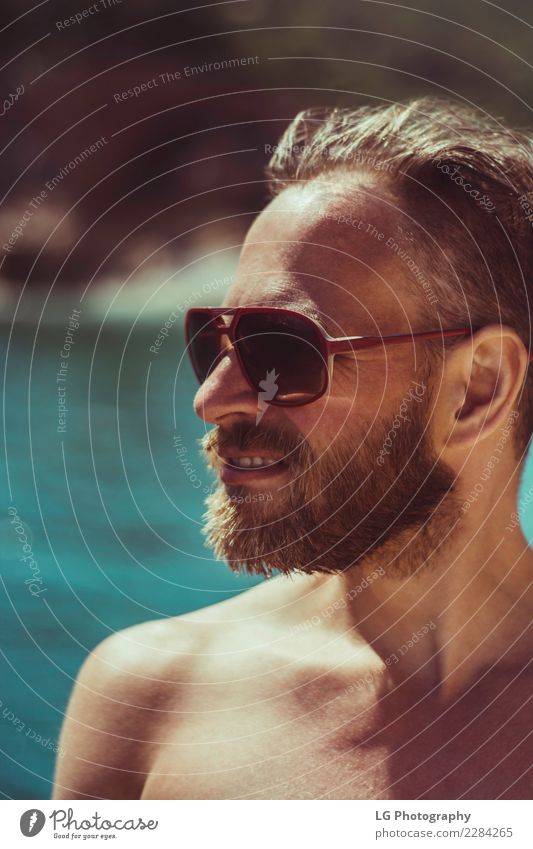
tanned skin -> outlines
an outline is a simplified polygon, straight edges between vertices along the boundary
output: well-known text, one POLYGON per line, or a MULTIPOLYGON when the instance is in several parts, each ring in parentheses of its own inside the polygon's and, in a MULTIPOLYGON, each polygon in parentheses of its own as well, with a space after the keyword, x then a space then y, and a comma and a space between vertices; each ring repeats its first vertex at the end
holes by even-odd
MULTIPOLYGON (((61 736, 54 799, 471 799, 532 798, 531 628, 533 555, 519 527, 507 530, 516 506, 523 459, 515 456, 512 437, 501 443, 501 434, 517 408, 529 356, 515 329, 493 324, 454 344, 432 373, 434 392, 428 427, 435 453, 455 474, 461 502, 473 492, 498 444, 498 460, 468 510, 460 512, 445 541, 412 575, 400 577, 394 567, 410 543, 416 552, 416 529, 339 574, 296 572, 271 578, 236 597, 189 614, 130 627, 107 638, 89 656, 78 675, 61 736), (363 578, 379 568, 384 573, 358 591, 363 578)), ((225 298, 226 305, 272 304, 327 316, 348 335, 408 333, 419 328, 416 295, 406 286, 404 265, 384 244, 398 213, 346 183, 316 181, 284 190, 253 223, 243 247, 237 278, 225 298), (341 215, 359 216, 385 234, 385 240, 337 223, 341 215)), ((269 407, 263 420, 270 428, 291 424, 318 450, 336 438, 360 439, 362 410, 366 422, 394 416, 424 356, 424 346, 407 344, 387 350, 381 347, 366 352, 356 367, 351 359, 336 358, 329 395, 303 407, 269 407)), ((231 347, 195 398, 195 410, 208 426, 228 427, 256 419, 257 397, 242 375, 231 347)), ((265 482, 255 481, 249 489, 265 492, 265 482)))

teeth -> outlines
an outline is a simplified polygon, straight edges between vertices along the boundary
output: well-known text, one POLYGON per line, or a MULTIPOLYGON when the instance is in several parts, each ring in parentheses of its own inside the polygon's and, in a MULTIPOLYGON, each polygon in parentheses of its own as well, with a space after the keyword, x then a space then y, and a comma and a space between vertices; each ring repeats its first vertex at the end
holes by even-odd
POLYGON ((244 468, 257 467, 263 467, 272 465, 277 461, 257 456, 244 456, 246 457, 235 458, 231 458, 231 463, 238 467, 244 468))

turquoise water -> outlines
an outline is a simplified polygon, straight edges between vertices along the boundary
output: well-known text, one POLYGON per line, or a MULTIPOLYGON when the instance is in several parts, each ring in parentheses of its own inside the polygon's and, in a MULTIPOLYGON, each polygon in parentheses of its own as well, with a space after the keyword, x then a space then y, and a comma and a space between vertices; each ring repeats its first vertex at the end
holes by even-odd
MULTIPOLYGON (((213 560, 200 535, 204 493, 214 482, 201 461, 196 442, 205 429, 190 407, 196 384, 188 363, 181 361, 184 345, 181 329, 176 327, 156 356, 149 351, 159 327, 139 326, 128 340, 130 325, 108 327, 98 338, 98 326, 77 329, 64 384, 66 433, 58 433, 58 375, 65 327, 43 327, 36 337, 34 325, 18 325, 9 351, 6 393, 7 468, 2 458, 2 503, 0 512, 1 596, 1 642, 0 741, 2 763, 0 788, 5 796, 15 798, 49 798, 56 740, 74 676, 88 652, 112 631, 152 618, 172 616, 227 598, 261 580, 234 576, 226 565, 213 560), (21 545, 10 521, 9 506, 16 507, 39 571, 20 561, 21 545), (191 465, 187 469, 176 453, 175 436, 180 436, 191 465), (25 579, 40 578, 31 591, 25 579)), ((3 346, 10 329, 3 328, 3 346)))
MULTIPOLYGON (((2 463, 2 508, 0 512, 0 547, 2 580, 0 730, 2 793, 10 798, 49 798, 56 740, 74 677, 87 653, 112 631, 149 619, 176 615, 227 598, 261 580, 234 576, 226 565, 213 561, 200 533, 204 493, 213 485, 195 445, 205 428, 190 408, 196 384, 187 362, 182 361, 184 343, 181 328, 176 324, 156 355, 150 351, 159 326, 146 326, 116 325, 105 327, 82 325, 77 331, 65 375, 65 433, 58 433, 58 373, 62 363, 59 354, 65 335, 65 325, 42 327, 38 333, 30 323, 17 325, 8 357, 6 392, 6 449, 2 463), (21 544, 9 520, 11 506, 16 508, 37 567, 21 562, 21 544), (33 596, 28 579, 37 578, 33 596)), ((533 539, 533 517, 530 505, 522 520, 527 536, 533 539)), ((531 487, 533 475, 528 468, 522 486, 531 487)), ((9 327, 3 327, 2 344, 5 348, 9 327)))

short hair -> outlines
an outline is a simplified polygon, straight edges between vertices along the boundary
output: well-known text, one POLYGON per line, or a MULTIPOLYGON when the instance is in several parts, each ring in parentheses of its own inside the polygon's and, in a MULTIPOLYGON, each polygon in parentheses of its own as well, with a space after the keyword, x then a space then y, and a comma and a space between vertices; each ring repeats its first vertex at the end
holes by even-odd
MULTIPOLYGON (((512 129, 475 108, 456 101, 426 96, 403 104, 339 108, 311 108, 297 114, 282 136, 265 171, 272 198, 288 187, 320 178, 356 172, 371 191, 385 189, 400 211, 402 241, 409 246, 411 275, 406 275, 420 296, 420 316, 428 328, 474 326, 496 323, 513 327, 529 351, 531 342, 530 293, 533 294, 533 138, 527 131, 512 129), (422 276, 429 280, 433 298, 423 297, 420 284, 422 276)), ((533 430, 533 377, 529 369, 519 397, 519 411, 514 440, 515 452, 525 452, 533 430)))

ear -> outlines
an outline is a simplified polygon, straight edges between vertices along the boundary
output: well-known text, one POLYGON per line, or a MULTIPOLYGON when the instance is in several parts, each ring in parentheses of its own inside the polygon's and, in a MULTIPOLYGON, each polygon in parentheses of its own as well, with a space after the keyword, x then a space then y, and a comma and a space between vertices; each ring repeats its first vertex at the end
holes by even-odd
POLYGON ((453 422, 448 444, 457 447, 466 447, 486 438, 505 427, 527 374, 529 354, 517 333, 511 327, 495 324, 486 326, 452 350, 446 370, 455 390, 450 393, 453 422))

